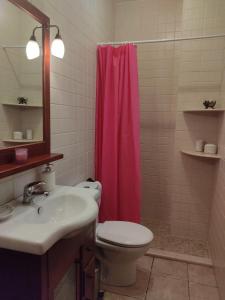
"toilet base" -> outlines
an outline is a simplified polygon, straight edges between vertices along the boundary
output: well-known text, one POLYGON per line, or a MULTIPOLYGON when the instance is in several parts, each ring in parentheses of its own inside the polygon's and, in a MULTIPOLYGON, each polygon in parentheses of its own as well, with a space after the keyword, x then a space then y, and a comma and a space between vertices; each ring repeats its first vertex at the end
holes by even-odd
POLYGON ((133 285, 136 281, 136 260, 135 262, 116 264, 110 264, 103 262, 101 262, 101 281, 106 284, 108 285, 119 286, 126 286, 133 285))

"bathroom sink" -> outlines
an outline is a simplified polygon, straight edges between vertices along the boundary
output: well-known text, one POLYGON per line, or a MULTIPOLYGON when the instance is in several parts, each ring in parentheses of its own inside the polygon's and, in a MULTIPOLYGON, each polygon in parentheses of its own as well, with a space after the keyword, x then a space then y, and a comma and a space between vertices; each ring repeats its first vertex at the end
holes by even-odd
POLYGON ((63 238, 73 237, 84 229, 89 224, 96 219, 98 212, 97 204, 86 190, 73 187, 58 186, 52 194, 47 197, 43 196, 37 196, 35 199, 33 204, 27 205, 17 204, 15 207, 15 214, 9 219, 0 223, 0 247, 3 248, 25 252, 40 255, 44 254, 54 243, 63 238))
POLYGON ((61 195, 52 196, 51 198, 45 198, 46 200, 41 203, 36 200, 35 202, 37 209, 33 211, 24 217, 24 221, 28 223, 34 224, 39 223, 65 223, 72 222, 76 218, 80 216, 88 207, 90 201, 85 201, 85 199, 78 195, 74 195, 74 193, 68 193, 63 196, 63 202, 61 195))

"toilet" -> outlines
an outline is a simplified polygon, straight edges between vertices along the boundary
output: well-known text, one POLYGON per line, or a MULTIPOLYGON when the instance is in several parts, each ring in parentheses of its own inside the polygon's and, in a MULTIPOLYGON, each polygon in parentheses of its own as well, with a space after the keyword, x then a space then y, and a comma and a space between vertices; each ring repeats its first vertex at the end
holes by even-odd
MULTIPOLYGON (((96 255, 101 263, 101 279, 103 283, 115 286, 128 286, 134 284, 136 280, 136 263, 137 259, 144 255, 149 248, 150 244, 153 239, 153 233, 146 227, 136 223, 121 221, 106 221, 103 223, 97 223, 96 230, 96 255)), ((78 188, 86 188, 91 195, 100 207, 101 189, 101 184, 98 182, 91 182, 85 181, 75 186, 78 188)))

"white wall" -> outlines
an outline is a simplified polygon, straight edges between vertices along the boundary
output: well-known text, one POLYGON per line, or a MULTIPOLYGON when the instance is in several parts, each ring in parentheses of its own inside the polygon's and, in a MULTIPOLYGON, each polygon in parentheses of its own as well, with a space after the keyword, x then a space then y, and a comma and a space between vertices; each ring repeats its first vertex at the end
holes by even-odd
MULTIPOLYGON (((218 141, 219 144, 220 154, 222 158, 219 162, 217 166, 217 174, 215 182, 215 188, 212 208, 211 211, 211 217, 210 228, 209 241, 213 262, 215 267, 216 275, 217 280, 221 296, 221 300, 225 298, 225 284, 224 286, 225 278, 225 216, 225 184, 224 186, 225 178, 225 117, 223 113, 221 116, 221 124, 218 141)), ((224 70, 221 88, 221 97, 224 103, 225 101, 225 68, 224 70)), ((225 50, 222 57, 225 62, 225 50)), ((224 21, 224 29, 225 27, 225 19, 224 21)))
MULTIPOLYGON (((96 45, 99 40, 112 40, 113 36, 113 1, 109 0, 78 0, 54 1, 35 0, 30 1, 50 17, 51 23, 59 25, 66 49, 65 58, 61 60, 52 57, 51 66, 51 134, 52 152, 56 152, 63 153, 66 158, 56 163, 57 181, 58 184, 72 185, 86 178, 94 175, 93 167, 94 165, 94 148, 95 104, 96 56, 96 45)), ((22 190, 25 184, 31 181, 35 178, 35 169, 0 181, 1 202, 22 194, 22 190)), ((55 32, 51 35, 55 36, 55 32)))

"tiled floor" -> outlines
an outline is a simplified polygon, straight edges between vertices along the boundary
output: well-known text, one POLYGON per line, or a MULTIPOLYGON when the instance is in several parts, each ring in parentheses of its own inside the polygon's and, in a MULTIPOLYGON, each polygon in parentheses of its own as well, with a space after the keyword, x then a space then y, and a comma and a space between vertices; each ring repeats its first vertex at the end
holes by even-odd
POLYGON ((151 243, 151 248, 169 251, 178 253, 182 254, 186 254, 195 256, 204 257, 208 257, 208 243, 204 241, 198 240, 193 240, 180 237, 171 235, 170 229, 169 225, 166 224, 143 222, 144 225, 149 228, 154 232, 154 239, 151 243))
POLYGON ((102 289, 106 291, 105 294, 104 300, 138 300, 136 299, 145 300, 220 300, 214 274, 212 268, 198 265, 189 264, 182 262, 175 261, 157 258, 153 258, 148 256, 145 256, 138 260, 137 269, 137 280, 135 285, 128 287, 115 287, 102 285, 102 289))

